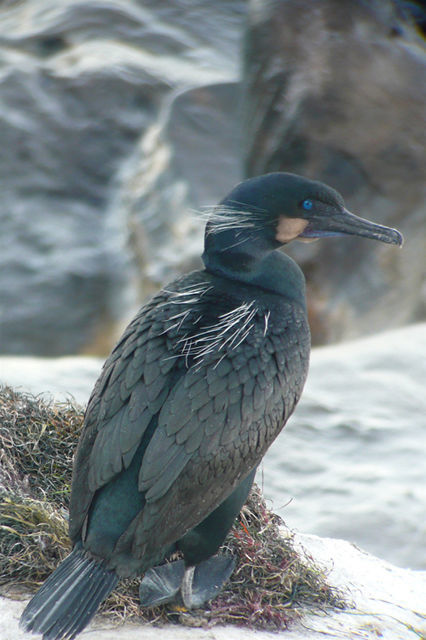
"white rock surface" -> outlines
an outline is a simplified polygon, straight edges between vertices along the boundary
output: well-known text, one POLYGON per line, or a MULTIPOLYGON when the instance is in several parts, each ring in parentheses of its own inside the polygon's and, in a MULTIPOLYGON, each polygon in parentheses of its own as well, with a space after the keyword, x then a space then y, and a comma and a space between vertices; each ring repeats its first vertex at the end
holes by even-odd
POLYGON ((334 586, 348 589, 354 608, 341 613, 326 614, 322 617, 309 615, 302 622, 305 632, 293 638, 344 638, 350 640, 375 640, 379 638, 383 640, 410 640, 426 638, 426 572, 401 569, 370 554, 343 540, 304 535, 299 535, 296 539, 312 556, 316 561, 328 567, 332 567, 329 579, 334 586))
POLYGON ((300 402, 294 414, 266 455, 262 466, 264 495, 273 500, 273 509, 293 528, 320 536, 350 540, 371 553, 400 567, 426 570, 426 437, 426 323, 335 345, 313 349, 308 379, 300 402))
POLYGON ((44 358, 27 356, 1 356, 0 361, 0 383, 13 387, 17 391, 30 392, 36 395, 41 393, 51 397, 57 401, 72 399, 83 406, 87 403, 90 393, 101 370, 104 360, 99 358, 85 357, 44 358))
MULTIPOLYGON (((289 630, 278 635, 286 640, 315 640, 319 639, 356 640, 416 640, 426 637, 426 572, 417 572, 397 568, 359 549, 346 541, 320 538, 316 536, 298 535, 296 541, 319 562, 330 569, 329 582, 334 585, 349 590, 349 597, 355 607, 342 612, 324 611, 319 614, 309 613, 289 630)), ((171 625, 159 628, 146 624, 128 624, 112 628, 103 620, 98 618, 93 625, 79 637, 94 640, 272 640, 277 634, 227 626, 207 629, 193 628, 171 625)), ((32 637, 18 629, 18 619, 25 604, 0 597, 0 640, 22 640, 32 637)))

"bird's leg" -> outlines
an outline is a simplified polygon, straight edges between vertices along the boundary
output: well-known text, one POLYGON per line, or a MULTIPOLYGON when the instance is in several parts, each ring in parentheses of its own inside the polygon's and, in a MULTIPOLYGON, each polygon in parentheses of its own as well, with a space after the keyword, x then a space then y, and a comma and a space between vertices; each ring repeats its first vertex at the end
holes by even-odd
POLYGON ((187 609, 191 609, 193 605, 193 583, 195 571, 195 566, 191 566, 186 568, 182 581, 181 586, 181 593, 182 599, 184 604, 187 609))

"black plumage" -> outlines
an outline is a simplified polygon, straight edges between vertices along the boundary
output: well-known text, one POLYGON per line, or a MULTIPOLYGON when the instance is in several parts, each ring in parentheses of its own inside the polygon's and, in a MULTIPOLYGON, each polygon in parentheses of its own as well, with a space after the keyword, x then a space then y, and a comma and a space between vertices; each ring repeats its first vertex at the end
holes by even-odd
POLYGON ((171 600, 180 590, 186 606, 198 606, 216 593, 232 569, 230 559, 212 558, 224 539, 249 492, 257 465, 295 408, 307 374, 310 345, 303 274, 293 260, 276 249, 293 239, 346 234, 362 235, 395 244, 402 243, 399 232, 360 219, 345 211, 342 198, 331 187, 290 174, 276 173, 249 180, 238 185, 212 213, 206 229, 204 259, 205 269, 188 274, 161 290, 136 316, 107 360, 90 399, 75 459, 70 508, 70 535, 75 550, 53 574, 25 609, 21 622, 26 629, 43 633, 46 640, 74 637, 83 628, 120 577, 146 574, 140 591, 143 605, 171 600), (176 550, 182 551, 185 560, 161 567, 166 557, 176 550))

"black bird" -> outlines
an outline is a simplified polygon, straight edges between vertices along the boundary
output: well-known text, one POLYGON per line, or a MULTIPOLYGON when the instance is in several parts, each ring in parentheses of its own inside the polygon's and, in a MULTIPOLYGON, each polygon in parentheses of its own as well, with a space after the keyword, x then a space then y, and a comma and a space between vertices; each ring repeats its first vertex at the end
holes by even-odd
POLYGON ((90 398, 74 463, 69 528, 73 551, 47 580, 27 606, 20 621, 25 629, 42 633, 45 640, 75 637, 85 626, 121 577, 145 574, 141 587, 141 601, 144 606, 169 601, 180 594, 186 607, 199 606, 216 594, 233 569, 233 558, 216 554, 249 492, 257 465, 292 413, 301 394, 308 368, 310 336, 306 312, 304 276, 294 260, 276 249, 297 238, 306 239, 340 235, 358 235, 401 246, 403 238, 398 231, 371 223, 348 212, 340 195, 327 185, 288 173, 273 173, 240 182, 213 211, 205 231, 204 270, 192 272, 162 289, 135 317, 107 360, 90 398), (165 564, 164 560, 178 549, 185 559, 165 564))

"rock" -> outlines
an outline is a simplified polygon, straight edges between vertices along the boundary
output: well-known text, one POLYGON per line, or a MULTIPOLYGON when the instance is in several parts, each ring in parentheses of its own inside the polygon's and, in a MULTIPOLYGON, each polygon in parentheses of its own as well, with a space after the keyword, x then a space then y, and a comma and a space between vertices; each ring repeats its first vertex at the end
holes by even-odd
POLYGON ((296 539, 300 544, 313 558, 331 569, 329 577, 330 583, 336 587, 346 589, 355 606, 340 613, 331 613, 320 617, 316 615, 309 615, 302 619, 300 632, 296 631, 295 639, 335 638, 353 640, 354 638, 392 640, 409 640, 421 637, 426 631, 425 617, 426 611, 426 573, 400 569, 369 554, 346 541, 300 534, 296 539))
MULTIPOLYGON (((354 606, 343 611, 306 611, 300 622, 276 636, 291 640, 311 640, 328 638, 352 640, 357 637, 366 640, 416 640, 426 633, 426 573, 399 569, 368 554, 349 543, 341 540, 319 538, 300 534, 297 538, 297 544, 330 570, 329 582, 336 587, 346 590, 354 606)), ((192 629, 173 624, 159 628, 151 625, 130 624, 111 628, 108 623, 98 617, 82 637, 88 635, 95 640, 153 640, 161 635, 163 640, 270 640, 272 633, 252 630, 245 628, 215 626, 209 629, 192 629)), ((30 637, 19 629, 18 621, 25 604, 0 597, 0 635, 3 640, 23 640, 30 637)))
POLYGON ((158 121, 149 128, 144 136, 119 188, 116 206, 127 219, 130 229, 130 243, 137 262, 142 293, 153 291, 183 272, 200 267, 205 220, 199 213, 207 205, 214 205, 241 179, 240 148, 240 130, 237 121, 240 94, 238 84, 234 82, 202 86, 180 93, 166 104, 158 121))
POLYGON ((344 195, 349 209, 360 215, 399 228, 408 240, 401 252, 359 239, 332 239, 312 245, 292 247, 289 252, 302 264, 308 279, 311 323, 315 344, 373 333, 379 329, 399 326, 425 317, 426 305, 425 243, 425 171, 424 152, 426 140, 424 121, 426 54, 423 38, 406 16, 416 3, 376 0, 367 3, 360 0, 345 3, 335 0, 319 3, 314 0, 261 1, 252 3, 246 48, 244 77, 245 107, 246 175, 253 175, 276 170, 290 171, 328 182, 344 195))
POLYGON ((424 437, 426 422, 426 396, 423 389, 426 376, 426 324, 419 324, 359 340, 313 350, 308 378, 301 400, 293 416, 267 454, 259 470, 264 478, 264 494, 273 500, 273 509, 281 515, 288 526, 320 535, 347 539, 399 566, 426 570, 426 522, 423 514, 426 497, 426 441, 424 437))
POLYGON ((290 249, 308 274, 311 324, 315 343, 356 336, 425 317, 424 261, 417 256, 424 254, 424 171, 421 115, 424 99, 424 47, 414 29, 401 16, 413 11, 413 3, 397 0, 400 16, 394 17, 392 0, 367 3, 355 0, 346 6, 336 0, 311 6, 311 0, 252 4, 243 102, 239 80, 239 46, 245 23, 246 0, 215 2, 98 0, 94 3, 23 0, 0 8, 0 127, 3 143, 0 153, 1 204, 0 283, 2 348, 5 353, 55 356, 76 353, 105 354, 139 301, 175 275, 201 264, 202 227, 190 210, 216 203, 242 175, 243 145, 247 147, 246 173, 282 168, 325 179, 344 192, 350 206, 361 214, 401 227, 409 239, 403 252, 355 239, 336 240, 290 249), (242 103, 248 106, 243 138, 240 132, 242 103))
POLYGON ((18 354, 55 355, 86 352, 106 353, 120 321, 135 301, 134 268, 127 242, 126 220, 121 217, 121 211, 113 206, 121 172, 131 161, 141 136, 154 123, 163 104, 172 93, 200 85, 235 80, 238 58, 238 34, 244 15, 245 1, 206 3, 200 0, 189 4, 183 0, 168 2, 118 0, 93 2, 24 0, 18 3, 6 3, 0 10, 0 131, 3 143, 0 152, 0 179, 3 185, 0 212, 2 231, 0 251, 0 297, 3 305, 0 326, 3 352, 18 354))
POLYGON ((17 391, 29 392, 35 395, 44 394, 51 397, 58 403, 70 398, 80 405, 85 406, 103 365, 103 359, 88 357, 43 358, 18 356, 1 356, 0 361, 0 384, 12 387, 17 391))

